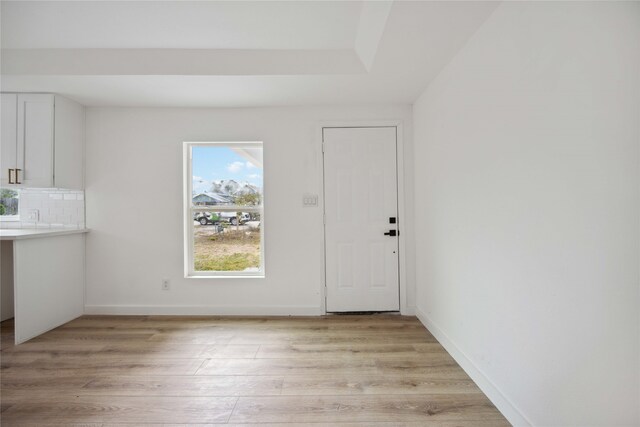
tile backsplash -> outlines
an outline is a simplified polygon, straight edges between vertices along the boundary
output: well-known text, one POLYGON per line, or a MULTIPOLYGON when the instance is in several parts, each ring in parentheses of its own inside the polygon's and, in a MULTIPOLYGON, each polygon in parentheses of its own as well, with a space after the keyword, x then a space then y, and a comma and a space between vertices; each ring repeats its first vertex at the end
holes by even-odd
POLYGON ((85 210, 84 191, 57 189, 21 189, 19 197, 19 221, 6 221, 0 222, 0 228, 67 228, 74 229, 85 228, 85 210))

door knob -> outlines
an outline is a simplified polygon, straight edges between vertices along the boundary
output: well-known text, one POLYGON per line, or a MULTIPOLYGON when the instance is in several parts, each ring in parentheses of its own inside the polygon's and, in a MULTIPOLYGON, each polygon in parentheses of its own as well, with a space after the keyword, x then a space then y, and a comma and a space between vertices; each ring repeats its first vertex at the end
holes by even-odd
POLYGON ((384 235, 393 236, 397 236, 395 235, 400 234, 396 231, 398 230, 389 230, 389 232, 384 233, 384 235))

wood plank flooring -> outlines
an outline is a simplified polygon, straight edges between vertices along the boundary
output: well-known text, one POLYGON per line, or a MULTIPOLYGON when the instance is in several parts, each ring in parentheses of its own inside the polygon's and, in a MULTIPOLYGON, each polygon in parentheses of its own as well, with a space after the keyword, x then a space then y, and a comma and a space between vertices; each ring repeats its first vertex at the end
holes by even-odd
POLYGON ((509 426, 506 420, 426 329, 415 318, 389 315, 368 316, 268 317, 84 316, 19 346, 13 346, 12 321, 3 322, 0 329, 0 421, 3 426, 81 426, 85 427, 207 425, 249 426, 349 426, 398 427, 407 426, 470 427, 509 426))

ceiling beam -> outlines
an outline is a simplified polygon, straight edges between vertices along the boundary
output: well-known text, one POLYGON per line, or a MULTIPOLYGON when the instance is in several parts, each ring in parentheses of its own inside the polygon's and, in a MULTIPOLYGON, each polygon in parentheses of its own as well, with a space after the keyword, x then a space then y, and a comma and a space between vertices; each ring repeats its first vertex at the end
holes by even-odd
POLYGON ((355 49, 360 59, 368 71, 371 70, 378 48, 379 43, 385 31, 387 20, 394 0, 382 0, 380 1, 367 1, 363 2, 355 41, 355 49))
POLYGON ((275 49, 152 49, 1 49, 2 58, 1 71, 3 75, 84 75, 119 76, 134 75, 191 75, 224 76, 239 75, 243 76, 272 75, 315 75, 362 74, 368 72, 356 51, 349 49, 320 50, 314 49, 299 50, 275 49))

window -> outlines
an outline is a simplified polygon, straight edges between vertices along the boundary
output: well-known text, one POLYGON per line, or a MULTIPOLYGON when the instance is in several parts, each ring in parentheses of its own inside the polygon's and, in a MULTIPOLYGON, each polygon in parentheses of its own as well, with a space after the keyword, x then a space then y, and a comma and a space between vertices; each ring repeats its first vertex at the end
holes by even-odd
POLYGON ((19 221, 19 194, 18 190, 11 189, 5 188, 0 188, 0 221, 19 221))
POLYGON ((227 276, 264 276, 263 172, 262 142, 184 142, 185 196, 185 277, 227 276))

